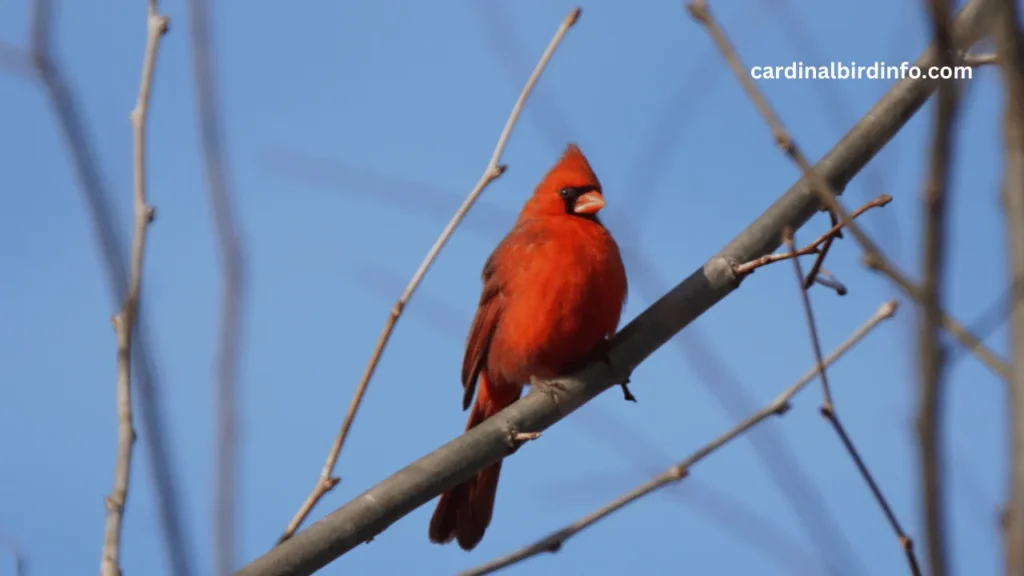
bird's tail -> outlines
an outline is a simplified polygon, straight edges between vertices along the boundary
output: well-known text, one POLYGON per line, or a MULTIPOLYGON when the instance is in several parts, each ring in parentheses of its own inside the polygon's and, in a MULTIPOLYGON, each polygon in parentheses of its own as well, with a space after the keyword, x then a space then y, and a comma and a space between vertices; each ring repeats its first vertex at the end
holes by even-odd
MULTIPOLYGON (((472 550, 480 542, 491 520, 502 460, 494 464, 441 495, 429 527, 429 539, 436 543, 447 543, 456 538, 462 550, 472 550)), ((472 408, 466 430, 471 429, 517 400, 521 395, 522 387, 512 385, 494 386, 487 382, 485 376, 481 373, 478 393, 472 408)))

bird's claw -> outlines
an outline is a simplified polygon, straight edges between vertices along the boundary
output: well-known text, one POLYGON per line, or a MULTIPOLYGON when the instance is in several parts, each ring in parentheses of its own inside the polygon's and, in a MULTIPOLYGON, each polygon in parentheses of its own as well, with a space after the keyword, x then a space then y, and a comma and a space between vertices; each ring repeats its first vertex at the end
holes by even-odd
POLYGON ((565 386, 562 382, 555 380, 542 380, 533 375, 530 380, 530 384, 532 389, 545 394, 557 405, 559 404, 559 395, 567 392, 565 386))

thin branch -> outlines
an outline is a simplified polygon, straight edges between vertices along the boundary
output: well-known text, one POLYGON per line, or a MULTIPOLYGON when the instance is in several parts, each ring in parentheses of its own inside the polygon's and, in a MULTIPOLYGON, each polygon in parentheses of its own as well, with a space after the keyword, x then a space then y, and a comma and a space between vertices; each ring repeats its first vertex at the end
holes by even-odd
POLYGON ((298 529, 320 499, 340 482, 340 478, 334 475, 334 469, 345 441, 369 384, 399 318, 408 302, 450 237, 487 186, 501 176, 508 167, 500 162, 507 142, 528 98, 555 51, 568 31, 577 21, 581 12, 581 8, 575 8, 564 18, 524 86, 503 129, 484 173, 438 237, 390 312, 386 323, 351 401, 340 430, 336 437, 316 485, 290 522, 278 541, 278 545, 290 538, 298 529))
MULTIPOLYGON (((832 185, 826 178, 814 170, 748 73, 723 30, 713 18, 705 0, 695 0, 686 6, 694 20, 703 25, 719 48, 732 71, 770 128, 778 146, 802 171, 805 179, 811 181, 810 193, 816 197, 819 204, 838 217, 841 223, 849 230, 866 255, 867 260, 874 263, 874 268, 883 272, 911 298, 920 303, 921 297, 920 290, 886 259, 874 243, 860 228, 838 200, 838 191, 841 187, 832 185)), ((943 325, 995 373, 1008 380, 1009 369, 1005 361, 1000 359, 981 342, 966 331, 959 322, 943 312, 943 325)), ((936 86, 936 80, 925 80, 932 87, 936 86)), ((957 53, 963 53, 968 47, 961 47, 957 53)), ((979 5, 978 11, 982 11, 983 7, 979 5)), ((936 57, 933 50, 930 56, 936 57)))
MULTIPOLYGON (((804 275, 798 258, 793 258, 792 261, 797 280, 800 288, 799 292, 801 296, 803 310, 810 335, 813 349, 817 364, 822 387, 823 409, 833 410, 833 404, 830 388, 822 360, 822 354, 815 320, 808 293, 804 285, 804 275)), ((796 251, 794 231, 790 227, 783 231, 783 243, 792 251, 796 251)))
MULTIPOLYGON (((731 267, 775 251, 784 227, 798 229, 816 213, 818 207, 806 178, 802 178, 720 251, 623 328, 614 338, 609 355, 612 363, 598 362, 557 380, 558 403, 548 394, 531 392, 496 415, 398 471, 239 570, 235 576, 294 576, 311 574, 387 529, 394 522, 476 473, 510 454, 509 438, 511 431, 543 431, 604 391, 617 384, 672 337, 737 288, 737 279, 731 267)), ((935 88, 935 83, 908 77, 897 82, 814 167, 840 191, 924 104, 935 88)), ((986 0, 969 0, 956 19, 956 37, 965 50, 987 32, 986 0)), ((934 66, 935 54, 929 49, 913 64, 918 67, 934 66)))
POLYGON ((237 378, 245 279, 245 261, 229 181, 218 110, 219 92, 213 68, 209 6, 205 0, 189 0, 190 42, 199 129, 210 204, 214 220, 223 272, 220 327, 216 372, 216 427, 214 517, 213 522, 215 575, 229 575, 234 567, 237 532, 235 527, 237 482, 237 378))
POLYGON ((1014 0, 1001 0, 997 5, 993 19, 994 28, 993 33, 1005 86, 1004 139, 1005 153, 1003 183, 1003 198, 1006 220, 1011 286, 1009 293, 1010 347, 1013 366, 1009 397, 1010 401, 1009 420, 1009 494, 1003 513, 1005 574, 1017 576, 1024 573, 1024 308, 1016 294, 1024 282, 1024 37, 1021 30, 1019 8, 1014 0))
MULTIPOLYGON (((823 256, 826 250, 823 246, 827 244, 840 235, 844 226, 843 222, 838 222, 812 242, 802 248, 780 253, 775 253, 758 258, 735 267, 734 271, 737 276, 741 278, 752 273, 758 268, 776 262, 795 258, 806 255, 817 254, 823 256)), ((886 194, 882 195, 866 203, 851 214, 851 219, 855 218, 872 208, 885 206, 892 201, 892 197, 886 194)), ((814 278, 809 273, 808 278, 812 284, 817 274, 817 270, 813 272, 814 278)), ((820 258, 815 264, 817 269, 821 268, 820 258)))
MULTIPOLYGON (((824 263, 824 261, 834 241, 842 237, 841 230, 828 237, 821 246, 817 254, 814 262, 803 283, 804 290, 806 290, 816 283, 820 271, 824 263)), ((834 213, 828 212, 830 219, 832 228, 841 227, 842 222, 839 222, 834 213)), ((850 217, 855 218, 859 215, 856 210, 850 217)), ((887 201, 891 201, 891 196, 889 196, 887 201)))
MULTIPOLYGON (((911 573, 915 576, 921 576, 920 568, 913 550, 913 542, 904 532, 888 502, 840 421, 831 397, 826 368, 827 364, 823 359, 815 320, 808 293, 804 285, 804 277, 798 259, 793 259, 795 275, 805 315, 806 322, 816 361, 817 373, 821 381, 823 390, 823 402, 819 409, 820 414, 830 423, 848 453, 853 460, 861 476, 868 486, 895 534, 900 545, 906 556, 911 573)), ((785 230, 783 241, 792 247, 795 241, 791 230, 785 230)))
MULTIPOLYGON (((32 0, 29 47, 25 52, 8 45, 0 45, 0 68, 30 76, 40 83, 56 117, 61 134, 70 155, 80 191, 90 219, 93 234, 103 258, 108 288, 114 307, 119 310, 127 296, 129 272, 119 229, 115 223, 108 193, 74 94, 65 78, 52 46, 53 4, 48 0, 32 0)), ((158 395, 158 374, 148 353, 145 314, 140 306, 132 339, 132 368, 135 374, 133 383, 138 393, 138 406, 141 410, 142 436, 147 448, 160 526, 166 547, 170 573, 185 576, 192 573, 178 502, 174 473, 163 421, 162 404, 158 395)))
POLYGON ((156 58, 160 40, 168 29, 169 18, 157 12, 156 0, 149 0, 147 10, 147 38, 136 105, 130 116, 133 129, 133 159, 134 179, 133 192, 134 228, 132 240, 129 285, 124 303, 120 311, 113 319, 117 343, 117 448, 112 492, 106 499, 106 522, 100 568, 101 576, 120 576, 121 539, 124 509, 127 500, 135 435, 132 413, 131 392, 131 356, 132 338, 140 300, 143 260, 148 226, 153 220, 154 210, 146 201, 146 158, 145 154, 146 122, 156 58))
MULTIPOLYGON (((922 313, 918 319, 919 393, 917 424, 919 447, 921 495, 930 572, 934 576, 943 576, 948 573, 947 542, 945 535, 944 476, 941 421, 942 415, 943 384, 947 363, 947 353, 942 342, 942 312, 943 276, 945 272, 948 183, 953 162, 952 149, 959 97, 957 83, 952 80, 940 80, 938 89, 934 138, 932 142, 928 181, 923 199, 922 211, 924 216, 921 295, 922 313)), ((954 48, 949 23, 953 4, 948 0, 927 0, 933 25, 933 36, 941 66, 948 67, 954 65, 954 48)))
MULTIPOLYGON (((820 365, 797 381, 771 402, 757 411, 729 430, 659 475, 563 528, 519 550, 461 573, 457 576, 480 576, 489 574, 545 552, 553 553, 558 551, 566 541, 590 526, 635 501, 666 486, 682 481, 690 473, 690 468, 717 450, 773 415, 783 415, 789 410, 791 399, 810 382, 814 380, 820 369, 820 365)), ((893 317, 897 308, 897 301, 890 301, 882 304, 876 312, 825 360, 825 364, 831 364, 855 345, 884 320, 893 317)))

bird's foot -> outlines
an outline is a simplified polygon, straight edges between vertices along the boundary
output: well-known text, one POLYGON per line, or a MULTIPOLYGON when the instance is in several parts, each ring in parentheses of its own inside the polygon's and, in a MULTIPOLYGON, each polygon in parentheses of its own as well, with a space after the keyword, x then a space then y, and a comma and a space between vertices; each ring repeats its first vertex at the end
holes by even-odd
POLYGON ((544 380, 540 379, 535 376, 531 376, 530 381, 530 385, 532 389, 545 394, 557 405, 559 404, 559 396, 567 392, 564 384, 557 380, 544 380))

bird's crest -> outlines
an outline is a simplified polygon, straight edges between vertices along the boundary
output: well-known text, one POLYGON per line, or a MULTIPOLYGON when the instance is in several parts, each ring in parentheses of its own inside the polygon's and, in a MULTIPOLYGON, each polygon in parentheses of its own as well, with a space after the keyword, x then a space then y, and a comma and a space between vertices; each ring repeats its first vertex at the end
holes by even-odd
POLYGON ((566 148, 561 157, 551 170, 549 171, 548 176, 545 180, 561 180, 555 176, 560 175, 568 176, 573 180, 586 180, 586 183, 594 185, 600 188, 600 184, 597 177, 584 154, 576 144, 570 143, 566 148))

